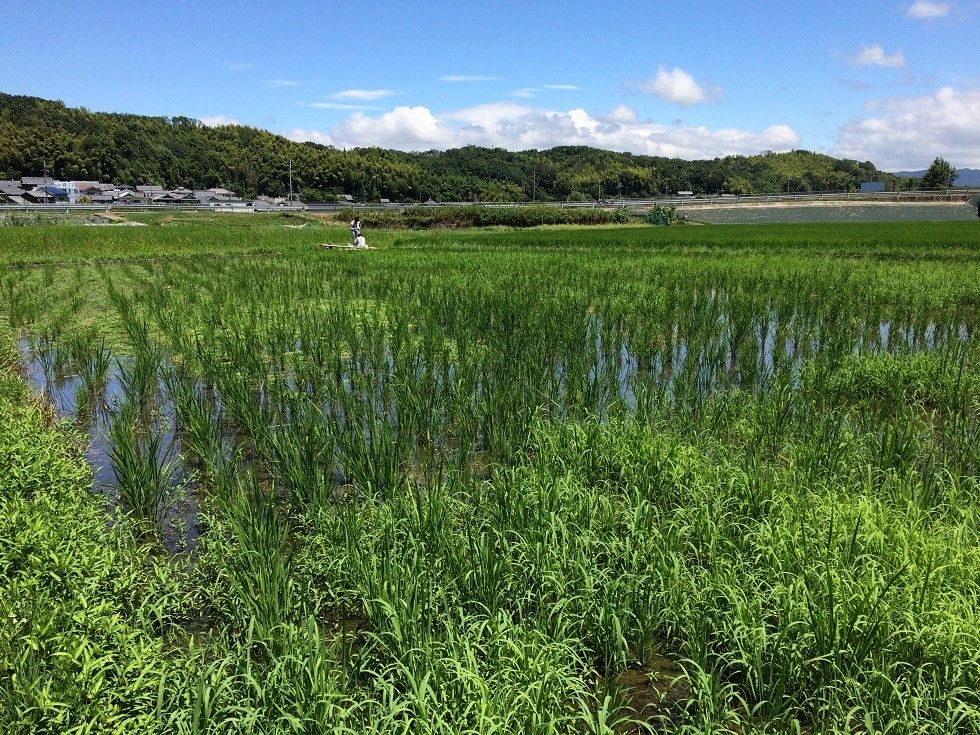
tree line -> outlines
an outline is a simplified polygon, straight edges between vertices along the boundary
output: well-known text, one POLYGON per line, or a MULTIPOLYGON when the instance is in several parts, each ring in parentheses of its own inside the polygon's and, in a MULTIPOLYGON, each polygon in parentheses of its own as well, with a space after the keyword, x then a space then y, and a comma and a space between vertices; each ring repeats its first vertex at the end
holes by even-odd
POLYGON ((411 153, 373 147, 344 150, 312 143, 298 143, 261 129, 236 125, 209 127, 192 118, 103 113, 65 106, 62 102, 0 93, 0 178, 47 174, 58 179, 104 181, 125 184, 156 184, 197 189, 222 186, 246 196, 283 196, 288 192, 290 165, 295 189, 305 201, 331 200, 346 193, 363 202, 385 198, 395 201, 482 201, 581 200, 618 197, 649 198, 685 190, 700 194, 731 193, 741 195, 782 192, 855 191, 863 181, 885 181, 889 188, 908 188, 912 182, 878 170, 873 163, 842 159, 803 150, 691 161, 608 151, 578 145, 518 152, 472 146, 452 150, 411 153))

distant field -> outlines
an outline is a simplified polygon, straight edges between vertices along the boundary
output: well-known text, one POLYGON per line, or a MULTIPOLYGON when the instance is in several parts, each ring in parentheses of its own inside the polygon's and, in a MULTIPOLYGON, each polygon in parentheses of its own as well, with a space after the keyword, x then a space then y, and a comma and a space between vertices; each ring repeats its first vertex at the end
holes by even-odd
POLYGON ((684 733, 976 733, 980 726, 980 222, 923 222, 450 230, 366 230, 373 252, 323 251, 318 243, 346 239, 346 228, 290 217, 153 215, 144 227, 23 226, 0 230, 0 529, 0 731, 155 733, 684 733))
POLYGON ((958 221, 977 220, 977 207, 967 204, 889 204, 885 203, 865 205, 854 204, 838 205, 820 203, 812 205, 783 205, 768 207, 759 205, 710 208, 686 208, 681 210, 692 220, 716 224, 815 223, 945 221, 958 221))

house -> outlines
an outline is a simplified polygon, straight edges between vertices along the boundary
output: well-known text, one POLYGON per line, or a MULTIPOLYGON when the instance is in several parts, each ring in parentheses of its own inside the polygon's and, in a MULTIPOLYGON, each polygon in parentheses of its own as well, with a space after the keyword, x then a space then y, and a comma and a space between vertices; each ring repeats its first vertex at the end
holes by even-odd
POLYGON ((44 187, 27 190, 22 197, 29 203, 42 204, 48 204, 55 201, 55 197, 45 190, 44 187))
POLYGON ((382 206, 386 206, 391 205, 391 201, 389 199, 385 198, 381 198, 380 197, 379 202, 382 206))
POLYGON ((113 201, 126 204, 127 203, 131 204, 146 203, 146 197, 142 194, 130 188, 120 188, 106 193, 113 197, 113 201))
POLYGON ((167 192, 152 198, 153 203, 166 204, 199 204, 199 199, 195 192, 182 188, 167 192))
POLYGON ((45 191, 53 197, 53 201, 66 203, 71 202, 71 192, 62 186, 56 185, 64 182, 56 182, 34 190, 35 191, 41 190, 45 191))
POLYGON ((114 188, 112 184, 96 182, 78 182, 79 186, 80 194, 91 197, 98 195, 104 195, 105 192, 113 190, 114 188))
POLYGON ((20 187, 20 181, 0 181, 0 204, 17 204, 22 205, 26 202, 24 198, 25 190, 20 187))
POLYGON ((694 197, 694 191, 683 190, 677 192, 677 196, 682 197, 694 197))
POLYGON ((21 187, 19 182, 9 181, 0 181, 0 194, 8 196, 22 196, 27 192, 21 187))
POLYGON ((135 190, 139 193, 150 199, 164 194, 165 190, 162 186, 156 185, 137 185, 135 190))
POLYGON ((47 185, 50 181, 50 177, 22 177, 20 180, 21 189, 30 190, 47 185))
POLYGON ((205 191, 199 191, 193 192, 201 204, 219 210, 232 209, 238 211, 252 211, 252 204, 239 197, 233 192, 229 190, 221 188, 213 188, 205 191))
POLYGON ((342 194, 337 197, 337 201, 342 204, 352 204, 356 201, 353 196, 349 194, 342 194))

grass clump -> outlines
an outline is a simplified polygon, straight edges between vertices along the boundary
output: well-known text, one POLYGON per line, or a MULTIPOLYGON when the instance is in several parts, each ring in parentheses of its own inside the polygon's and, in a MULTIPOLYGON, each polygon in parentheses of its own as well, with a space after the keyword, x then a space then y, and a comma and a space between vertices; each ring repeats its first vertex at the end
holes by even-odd
POLYGON ((0 370, 0 516, 0 720, 7 733, 68 732, 160 732, 156 698, 172 669, 165 641, 179 631, 186 597, 175 569, 155 561, 146 548, 137 544, 127 524, 118 520, 109 527, 99 499, 91 493, 91 471, 79 453, 71 448, 75 440, 49 424, 44 410, 30 399, 22 382, 9 371, 10 333, 2 332, 4 365, 0 370))

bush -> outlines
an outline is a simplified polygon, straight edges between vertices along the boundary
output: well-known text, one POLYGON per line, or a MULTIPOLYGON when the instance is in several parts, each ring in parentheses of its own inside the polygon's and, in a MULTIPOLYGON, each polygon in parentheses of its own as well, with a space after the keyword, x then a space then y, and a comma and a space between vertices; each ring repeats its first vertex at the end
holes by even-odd
POLYGON ((649 224, 666 226, 679 224, 687 221, 686 217, 682 214, 678 213, 675 206, 671 205, 663 207, 658 205, 654 205, 645 216, 645 221, 649 224))
POLYGON ((536 206, 490 207, 481 205, 450 207, 426 207, 417 205, 397 210, 379 210, 356 211, 350 208, 339 211, 334 217, 340 221, 349 221, 359 215, 363 226, 378 229, 416 229, 482 227, 496 226, 529 227, 544 225, 573 224, 586 225, 624 223, 630 222, 630 216, 624 208, 614 210, 594 208, 566 208, 550 206, 536 206))

